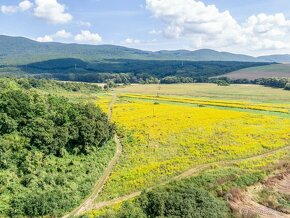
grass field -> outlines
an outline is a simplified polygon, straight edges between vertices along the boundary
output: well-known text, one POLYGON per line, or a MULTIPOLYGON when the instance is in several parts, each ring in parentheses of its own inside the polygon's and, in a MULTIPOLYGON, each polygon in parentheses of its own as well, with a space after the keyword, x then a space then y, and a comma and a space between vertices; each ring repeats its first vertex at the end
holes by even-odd
POLYGON ((183 84, 161 85, 154 85, 133 85, 120 88, 116 89, 116 92, 121 93, 143 94, 152 95, 167 95, 199 98, 210 99, 229 100, 242 101, 264 103, 269 103, 290 104, 290 92, 280 89, 276 89, 255 85, 233 85, 226 87, 221 87, 214 84, 183 84))
MULTIPOLYGON (((190 168, 204 163, 242 158, 263 153, 270 150, 288 145, 290 141, 290 119, 248 112, 236 111, 232 109, 231 102, 224 102, 230 106, 225 110, 197 105, 179 104, 175 102, 181 98, 171 97, 162 102, 148 101, 146 95, 138 95, 133 98, 129 95, 121 94, 113 108, 113 121, 117 124, 124 148, 123 155, 114 170, 103 190, 98 201, 114 198, 161 183, 173 177, 190 168)), ((166 93, 181 95, 182 86, 188 89, 189 85, 174 85, 180 89, 179 93, 167 86, 166 93)), ((99 103, 106 112, 109 99, 103 99, 99 103)), ((116 90, 119 92, 132 89, 143 91, 136 86, 116 90)), ((155 87, 151 85, 148 86, 138 86, 145 90, 154 91, 148 87, 155 87)), ((273 101, 274 98, 263 96, 263 100, 273 101)), ((227 98, 222 93, 218 99, 227 98)), ((262 101, 252 97, 253 101, 262 101)), ((256 102, 255 106, 260 106, 256 102)))
POLYGON ((276 77, 281 78, 290 78, 290 64, 272 64, 274 65, 269 65, 257 67, 247 68, 233 72, 223 75, 232 79, 249 79, 268 78, 276 77))

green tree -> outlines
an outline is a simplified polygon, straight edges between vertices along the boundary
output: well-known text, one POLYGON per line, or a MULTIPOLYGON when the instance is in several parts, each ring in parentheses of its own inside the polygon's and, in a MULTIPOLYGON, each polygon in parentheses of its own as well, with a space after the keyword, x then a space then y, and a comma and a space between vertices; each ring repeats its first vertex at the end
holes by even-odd
POLYGON ((17 129, 17 122, 6 114, 7 113, 0 113, 0 135, 8 134, 11 133, 17 129))

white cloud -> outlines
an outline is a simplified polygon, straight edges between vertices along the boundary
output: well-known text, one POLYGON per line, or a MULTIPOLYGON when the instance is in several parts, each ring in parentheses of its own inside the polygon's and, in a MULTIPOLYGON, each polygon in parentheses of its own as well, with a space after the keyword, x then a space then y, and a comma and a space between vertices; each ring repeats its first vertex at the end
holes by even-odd
MULTIPOLYGON (((151 11, 154 17, 161 20, 166 26, 162 31, 163 35, 167 38, 172 39, 176 39, 180 38, 191 42, 193 48, 200 48, 204 47, 220 49, 228 48, 237 49, 241 48, 245 51, 250 49, 254 50, 258 49, 263 50, 272 50, 289 48, 288 42, 290 37, 290 21, 281 13, 272 15, 260 14, 249 17, 245 23, 238 23, 229 11, 221 11, 214 5, 207 5, 201 1, 197 0, 146 0, 146 8, 151 11)), ((156 30, 149 33, 152 34, 159 32, 156 30)))
POLYGON ((97 33, 92 33, 88 30, 82 30, 81 33, 78 34, 74 37, 75 41, 80 42, 85 42, 98 43, 102 41, 102 37, 97 33))
POLYGON ((93 25, 89 22, 81 21, 77 23, 79 26, 87 27, 91 27, 93 25))
POLYGON ((204 41, 208 41, 209 39, 214 38, 219 41, 222 39, 228 40, 229 43, 237 42, 241 39, 235 36, 239 36, 241 32, 241 28, 235 20, 228 11, 221 12, 213 5, 205 5, 202 1, 188 0, 147 0, 147 9, 151 11, 155 17, 159 18, 168 25, 164 31, 164 35, 169 38, 189 37, 196 38, 197 36, 204 41))
POLYGON ((60 30, 53 34, 49 35, 45 35, 44 37, 40 37, 36 38, 36 41, 41 42, 52 42, 56 39, 67 39, 72 37, 72 34, 71 33, 66 31, 67 30, 60 30))
POLYGON ((2 13, 7 14, 16 13, 18 11, 18 7, 16 6, 8 6, 5 5, 1 6, 1 11, 2 13))
POLYGON ((40 37, 36 38, 36 41, 41 42, 53 42, 53 38, 51 36, 47 35, 43 36, 45 37, 40 37))
POLYGON ((16 13, 20 11, 26 11, 30 9, 31 7, 32 9, 33 3, 28 0, 24 0, 22 1, 17 5, 2 5, 0 9, 1 9, 1 12, 5 14, 9 14, 16 13))
POLYGON ((160 30, 154 30, 156 29, 149 31, 149 34, 154 35, 158 35, 162 34, 162 31, 160 30))
POLYGON ((33 7, 33 3, 28 0, 23 0, 25 1, 21 1, 19 4, 19 7, 21 11, 25 11, 31 9, 33 7))
POLYGON ((34 16, 38 17, 39 18, 44 19, 51 23, 57 24, 61 24, 66 23, 72 20, 73 19, 72 15, 66 12, 66 6, 62 4, 61 4, 56 0, 35 0, 36 7, 34 9, 34 16))
POLYGON ((98 43, 102 41, 102 37, 99 34, 95 33, 91 33, 90 31, 86 30, 80 31, 82 32, 78 34, 73 37, 73 35, 69 32, 63 29, 64 30, 57 31, 56 33, 49 35, 44 35, 46 36, 36 38, 35 40, 41 42, 52 42, 57 40, 58 39, 73 39, 78 42, 87 43, 98 43))
POLYGON ((246 33, 253 42, 256 43, 252 45, 256 48, 254 49, 269 50, 273 50, 277 49, 290 48, 288 41, 290 34, 290 20, 287 20, 283 13, 278 13, 274 15, 269 15, 262 13, 257 15, 254 15, 248 18, 247 22, 243 24, 244 29, 246 33))
POLYGON ((52 35, 52 38, 68 38, 72 37, 72 34, 71 33, 66 31, 67 30, 61 30, 52 35))
POLYGON ((125 40, 125 43, 130 44, 137 44, 141 43, 141 41, 136 39, 128 38, 125 40))

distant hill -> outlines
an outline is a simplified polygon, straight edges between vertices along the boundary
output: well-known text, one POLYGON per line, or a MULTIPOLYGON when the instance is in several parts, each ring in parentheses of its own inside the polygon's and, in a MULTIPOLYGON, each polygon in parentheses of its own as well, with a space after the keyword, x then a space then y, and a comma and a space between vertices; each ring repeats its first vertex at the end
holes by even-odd
POLYGON ((233 79, 248 79, 250 80, 262 78, 271 78, 275 77, 280 78, 290 78, 290 64, 274 64, 270 65, 261 66, 246 68, 239 70, 220 76, 221 77, 225 77, 223 76, 233 79))
POLYGON ((262 61, 274 62, 281 63, 289 63, 290 65, 290 56, 289 54, 286 54, 282 55, 276 55, 262 56, 257 59, 260 59, 262 61))
POLYGON ((168 51, 156 51, 158 52, 144 51, 120 46, 108 45, 89 45, 77 44, 51 43, 42 43, 21 37, 13 37, 0 35, 0 65, 21 65, 54 59, 71 58, 80 59, 86 61, 97 61, 109 59, 123 59, 146 60, 170 60, 205 61, 227 61, 250 62, 264 62, 262 59, 244 55, 228 53, 229 52, 221 52, 205 49, 193 51, 184 50, 168 51))
MULTIPOLYGON (((190 78, 194 81, 205 81, 206 78, 223 75, 233 78, 249 78, 249 79, 273 77, 289 77, 290 65, 281 64, 269 65, 273 63, 290 63, 290 55, 274 55, 257 57, 205 49, 193 51, 185 50, 177 50, 173 51, 165 50, 153 52, 113 45, 95 45, 73 44, 57 43, 53 42, 47 43, 43 43, 20 37, 15 37, 0 35, 0 74, 22 74, 47 75, 57 79, 68 80, 93 81, 104 81, 113 78, 109 75, 101 76, 101 80, 96 74, 118 74, 122 73, 131 74, 129 81, 141 80, 153 80, 149 76, 160 79, 167 77, 185 77, 190 78)), ((121 82, 125 79, 121 77, 121 82)))

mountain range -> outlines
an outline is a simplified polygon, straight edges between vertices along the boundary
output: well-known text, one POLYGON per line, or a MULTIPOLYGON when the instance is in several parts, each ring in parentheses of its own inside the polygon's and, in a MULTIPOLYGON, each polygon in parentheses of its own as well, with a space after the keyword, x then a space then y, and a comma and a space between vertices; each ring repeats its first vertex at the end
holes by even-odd
POLYGON ((23 37, 15 37, 0 35, 0 65, 21 65, 54 59, 67 58, 75 58, 87 61, 105 61, 109 59, 155 60, 173 60, 196 61, 228 61, 251 62, 274 62, 281 63, 290 62, 290 55, 276 55, 256 57, 246 55, 229 53, 230 52, 220 52, 208 49, 203 49, 194 51, 184 50, 178 50, 172 51, 164 50, 155 52, 129 48, 120 46, 110 45, 95 45, 73 44, 68 44, 52 42, 46 43, 37 42, 23 37))

